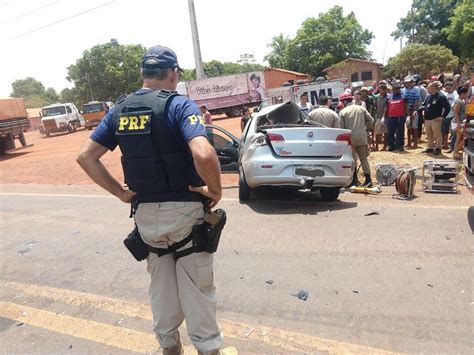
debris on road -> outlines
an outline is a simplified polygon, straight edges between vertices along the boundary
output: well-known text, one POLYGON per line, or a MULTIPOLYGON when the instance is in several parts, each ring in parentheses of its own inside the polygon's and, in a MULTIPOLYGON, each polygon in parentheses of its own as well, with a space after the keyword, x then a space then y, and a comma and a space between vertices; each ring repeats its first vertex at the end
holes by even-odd
POLYGON ((416 267, 417 270, 421 270, 423 268, 421 267, 416 267))
POLYGON ((432 284, 428 284, 426 285, 433 288, 434 286, 432 284))
POLYGON ((240 256, 239 252, 236 250, 234 250, 234 253, 239 256, 240 256))
POLYGON ((274 284, 273 283, 273 280, 267 280, 266 283, 270 285, 274 284))
POLYGON ((356 290, 352 290, 353 293, 359 294, 360 292, 356 290))
POLYGON ((27 247, 28 248, 23 248, 18 251, 18 254, 19 252, 22 256, 23 255, 31 251, 31 249, 27 247))
POLYGON ((22 322, 19 323, 15 326, 19 327, 24 325, 24 323, 22 322))
POLYGON ((370 212, 364 215, 365 216, 381 215, 380 214, 380 212, 376 211, 371 211, 373 212, 370 212))
POLYGON ((297 294, 291 294, 291 295, 296 297, 301 300, 306 301, 308 299, 309 295, 309 291, 303 290, 299 290, 297 294))

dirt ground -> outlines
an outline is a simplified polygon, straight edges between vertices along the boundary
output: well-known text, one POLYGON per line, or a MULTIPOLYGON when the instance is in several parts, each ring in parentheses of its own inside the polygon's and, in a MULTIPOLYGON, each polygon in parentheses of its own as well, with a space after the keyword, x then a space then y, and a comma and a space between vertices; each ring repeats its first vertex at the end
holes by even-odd
MULTIPOLYGON (((53 135, 49 138, 40 135, 38 131, 27 132, 26 137, 28 144, 34 144, 33 146, 10 153, 0 158, 0 184, 38 184, 61 185, 85 185, 92 184, 91 180, 80 168, 74 160, 82 145, 92 132, 85 130, 78 130, 75 134, 61 134, 53 135)), ((423 142, 418 149, 401 152, 372 152, 369 159, 375 174, 376 164, 386 164, 407 165, 413 167, 418 167, 418 175, 421 175, 421 168, 425 160, 434 159, 451 159, 451 156, 445 155, 436 157, 424 155, 421 151, 425 146, 423 142)), ((106 154, 102 159, 104 164, 114 176, 123 182, 123 176, 120 164, 120 152, 117 148, 114 152, 106 154)), ((240 136, 240 118, 227 118, 221 116, 214 119, 214 124, 222 127, 238 137, 240 136)), ((227 188, 238 187, 238 178, 236 174, 224 174, 222 178, 223 186, 227 188)), ((460 186, 461 191, 468 201, 471 197, 466 187, 460 186)), ((417 188, 422 187, 419 182, 417 188)), ((463 174, 460 179, 463 181, 463 174)))

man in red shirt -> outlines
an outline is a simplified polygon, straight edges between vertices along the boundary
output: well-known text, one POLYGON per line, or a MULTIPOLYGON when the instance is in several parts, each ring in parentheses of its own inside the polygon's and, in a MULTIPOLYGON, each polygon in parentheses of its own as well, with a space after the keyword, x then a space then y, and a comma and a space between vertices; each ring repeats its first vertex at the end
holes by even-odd
POLYGON ((401 92, 401 84, 397 82, 392 84, 393 92, 391 96, 389 97, 386 112, 388 135, 388 141, 389 151, 393 151, 396 149, 403 151, 404 143, 404 130, 406 119, 408 115, 408 104, 401 92))

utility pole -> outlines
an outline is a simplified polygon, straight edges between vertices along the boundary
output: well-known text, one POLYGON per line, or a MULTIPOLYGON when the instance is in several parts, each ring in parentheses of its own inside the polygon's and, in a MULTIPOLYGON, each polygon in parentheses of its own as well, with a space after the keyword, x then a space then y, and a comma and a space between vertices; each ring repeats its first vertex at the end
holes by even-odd
POLYGON ((197 79, 205 78, 202 59, 198 31, 194 4, 194 0, 188 0, 188 4, 190 17, 192 37, 193 42, 194 54, 196 69, 196 75, 197 79))

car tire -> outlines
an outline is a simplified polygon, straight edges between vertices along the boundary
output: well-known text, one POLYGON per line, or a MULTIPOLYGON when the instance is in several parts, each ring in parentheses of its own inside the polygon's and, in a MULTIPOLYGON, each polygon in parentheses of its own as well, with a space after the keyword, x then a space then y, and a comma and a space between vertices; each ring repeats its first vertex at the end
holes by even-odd
POLYGON ((340 187, 324 187, 320 188, 320 193, 323 201, 326 202, 333 202, 337 201, 338 198, 340 193, 340 187))
POLYGON ((239 199, 241 202, 246 201, 248 201, 250 198, 251 193, 251 189, 248 185, 243 174, 243 172, 242 171, 239 175, 239 199))

